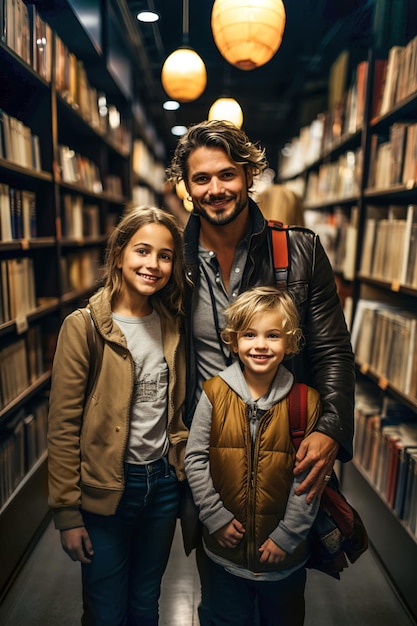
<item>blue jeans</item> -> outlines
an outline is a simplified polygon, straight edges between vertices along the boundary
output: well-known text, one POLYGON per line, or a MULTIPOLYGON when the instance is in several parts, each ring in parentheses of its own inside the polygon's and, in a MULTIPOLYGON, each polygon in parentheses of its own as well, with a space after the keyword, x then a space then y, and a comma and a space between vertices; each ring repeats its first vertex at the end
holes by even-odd
POLYGON ((254 581, 232 575, 209 559, 209 565, 211 580, 210 586, 211 614, 211 622, 213 626, 253 626, 255 621, 254 612, 256 605, 259 612, 259 623, 263 626, 300 626, 304 625, 305 609, 305 602, 304 595, 306 579, 306 571, 303 567, 281 581, 254 581))
POLYGON ((84 521, 95 551, 91 564, 82 565, 84 611, 83 624, 90 626, 157 626, 161 580, 167 565, 175 529, 179 503, 179 484, 174 471, 164 458, 154 463, 146 465, 125 464, 125 490, 115 515, 105 516, 83 512, 84 521))

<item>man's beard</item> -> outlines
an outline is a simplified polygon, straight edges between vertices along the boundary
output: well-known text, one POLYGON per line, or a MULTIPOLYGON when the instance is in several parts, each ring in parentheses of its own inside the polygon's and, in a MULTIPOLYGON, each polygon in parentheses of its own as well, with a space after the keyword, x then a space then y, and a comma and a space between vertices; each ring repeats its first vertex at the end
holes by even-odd
POLYGON ((221 226, 226 225, 234 221, 247 206, 247 197, 245 201, 241 200, 241 203, 236 203, 234 208, 231 213, 223 214, 221 213, 213 216, 206 211, 204 204, 198 208, 194 206, 193 213, 199 216, 204 219, 211 224, 215 226, 221 226))

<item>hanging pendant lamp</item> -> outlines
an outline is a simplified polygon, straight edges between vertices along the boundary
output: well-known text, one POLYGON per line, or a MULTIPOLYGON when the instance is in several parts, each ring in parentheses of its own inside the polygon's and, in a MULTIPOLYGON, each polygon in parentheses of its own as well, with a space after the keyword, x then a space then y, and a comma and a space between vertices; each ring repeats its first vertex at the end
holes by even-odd
POLYGON ((188 35, 189 11, 188 0, 183 0, 183 45, 176 50, 167 57, 162 68, 161 77, 162 84, 165 91, 169 97, 183 103, 192 101, 196 99, 204 92, 207 82, 207 74, 205 64, 199 55, 188 46, 188 35))
POLYGON ((211 106, 208 115, 208 120, 228 121, 234 124, 237 128, 241 128, 243 123, 243 112, 238 102, 234 98, 228 97, 219 97, 211 106))
POLYGON ((274 56, 281 44, 286 21, 286 13, 282 0, 215 0, 212 11, 211 20, 212 33, 217 47, 224 58, 231 64, 242 70, 252 70, 265 64, 274 56))

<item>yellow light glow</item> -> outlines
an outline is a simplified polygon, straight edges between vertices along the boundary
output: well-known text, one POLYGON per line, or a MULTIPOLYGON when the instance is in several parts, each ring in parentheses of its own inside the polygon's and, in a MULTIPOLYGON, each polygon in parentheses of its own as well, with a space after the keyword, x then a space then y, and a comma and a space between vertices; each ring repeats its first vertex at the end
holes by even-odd
POLYGON ((169 97, 180 102, 188 102, 197 99, 204 92, 207 82, 207 74, 205 64, 199 55, 192 49, 183 47, 176 50, 168 56, 162 68, 161 78, 163 87, 169 97))
POLYGON ((220 52, 229 63, 243 70, 252 70, 265 64, 274 56, 281 44, 286 21, 286 13, 282 0, 215 0, 212 11, 211 20, 211 27, 215 43, 220 52))
POLYGON ((210 108, 208 115, 208 120, 215 120, 228 121, 234 124, 236 127, 241 128, 243 121, 243 113, 239 104, 235 99, 227 97, 222 97, 215 101, 210 108))

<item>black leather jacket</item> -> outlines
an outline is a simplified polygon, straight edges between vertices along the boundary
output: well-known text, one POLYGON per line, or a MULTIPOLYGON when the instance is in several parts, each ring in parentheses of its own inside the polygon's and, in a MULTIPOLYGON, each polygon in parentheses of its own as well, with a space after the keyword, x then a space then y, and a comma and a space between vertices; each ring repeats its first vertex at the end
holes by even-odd
MULTIPOLYGON (((289 267, 287 287, 297 306, 306 343, 301 353, 284 364, 292 371, 296 380, 307 383, 318 390, 322 398, 323 412, 316 429, 326 434, 340 443, 338 458, 343 461, 352 459, 354 388, 355 378, 354 359, 350 341, 331 266, 317 235, 308 229, 300 227, 290 227, 288 233, 288 244, 289 267)), ((256 204, 250 199, 250 212, 252 227, 248 257, 242 281, 242 291, 257 285, 275 285, 271 243, 271 230, 256 204)), ((198 249, 200 218, 191 214, 184 231, 186 271, 193 285, 192 292, 187 300, 188 355, 187 376, 186 423, 191 424, 196 386, 196 371, 192 338, 193 301, 198 295, 199 269, 198 249)))

